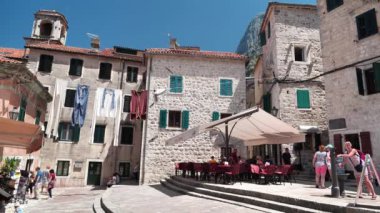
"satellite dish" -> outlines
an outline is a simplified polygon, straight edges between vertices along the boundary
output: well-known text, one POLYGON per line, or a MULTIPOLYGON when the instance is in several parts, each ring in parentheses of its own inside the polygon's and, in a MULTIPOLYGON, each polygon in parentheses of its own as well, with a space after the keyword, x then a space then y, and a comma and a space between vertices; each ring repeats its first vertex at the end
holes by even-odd
POLYGON ((163 94, 166 90, 165 88, 161 89, 158 89, 154 90, 154 95, 158 96, 159 95, 163 94))

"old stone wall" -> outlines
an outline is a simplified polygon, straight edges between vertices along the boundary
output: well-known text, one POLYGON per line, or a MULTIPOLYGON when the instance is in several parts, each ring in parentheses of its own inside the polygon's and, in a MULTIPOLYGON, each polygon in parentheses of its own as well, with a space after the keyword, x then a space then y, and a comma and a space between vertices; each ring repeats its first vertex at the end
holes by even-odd
MULTIPOLYGON (((235 113, 239 112, 245 108, 246 101, 245 88, 245 66, 244 61, 222 59, 173 56, 151 56, 151 69, 148 68, 150 75, 148 82, 149 90, 166 89, 166 92, 156 97, 151 93, 149 97, 149 103, 147 127, 147 136, 144 140, 145 146, 145 162, 143 171, 144 175, 143 183, 150 183, 158 182, 161 178, 174 173, 174 166, 176 162, 206 162, 213 154, 217 159, 220 155, 220 146, 224 145, 217 133, 205 133, 185 141, 172 145, 164 145, 166 140, 185 131, 180 129, 159 128, 159 117, 160 109, 175 110, 187 110, 190 112, 189 117, 189 129, 212 121, 212 112, 216 111, 224 113, 235 113), (223 97, 219 96, 219 82, 220 78, 228 78, 233 80, 233 97, 223 97), (183 76, 183 94, 170 94, 169 75, 179 75, 183 76), (219 142, 215 142, 215 138, 219 138, 219 142)), ((238 153, 242 155, 246 155, 246 148, 240 144, 232 142, 232 146, 238 149, 238 153)))
MULTIPOLYGON (((141 149, 141 121, 134 122, 128 119, 128 113, 123 113, 121 121, 116 121, 112 118, 97 118, 97 124, 102 124, 106 125, 105 137, 104 144, 93 144, 90 140, 93 109, 96 90, 98 87, 118 89, 122 80, 123 84, 123 95, 130 95, 132 89, 137 89, 142 80, 142 74, 146 69, 140 64, 131 62, 123 66, 123 62, 119 60, 86 56, 82 55, 32 49, 29 55, 28 67, 37 77, 42 84, 49 87, 49 92, 53 95, 55 83, 55 79, 60 78, 68 81, 68 89, 76 89, 78 84, 89 86, 89 96, 84 126, 81 128, 80 139, 78 143, 59 141, 54 141, 53 139, 45 138, 45 142, 41 152, 41 162, 40 166, 44 167, 48 165, 55 170, 57 165, 57 160, 70 160, 69 177, 58 176, 58 186, 77 186, 86 185, 86 181, 89 161, 99 161, 103 163, 102 168, 102 183, 116 171, 118 171, 118 166, 119 162, 129 162, 131 166, 130 174, 132 175, 133 166, 139 162, 141 149), (113 147, 114 127, 117 122, 134 126, 133 145, 121 145, 113 147), (52 72, 49 74, 38 72, 38 67, 40 54, 54 55, 52 72), (70 59, 75 58, 83 60, 82 76, 78 77, 69 75, 70 59), (99 64, 102 62, 112 63, 112 67, 111 80, 104 80, 98 79, 99 69, 99 64), (127 75, 126 70, 129 65, 139 67, 138 83, 127 83, 126 80, 127 75), (81 162, 82 168, 74 168, 75 164, 81 162)), ((61 115, 55 115, 60 117, 60 120, 70 122, 73 108, 63 107, 61 115)), ((50 103, 47 109, 50 110, 50 103)), ((122 137, 120 132, 119 137, 122 137)))

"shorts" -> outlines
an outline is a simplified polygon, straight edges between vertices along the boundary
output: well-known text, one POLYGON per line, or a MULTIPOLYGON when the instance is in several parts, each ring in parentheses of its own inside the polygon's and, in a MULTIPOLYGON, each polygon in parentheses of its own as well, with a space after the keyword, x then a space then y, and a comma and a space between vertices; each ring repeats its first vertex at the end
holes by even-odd
POLYGON ((325 165, 321 166, 319 166, 315 167, 315 173, 318 175, 325 175, 327 170, 327 166, 325 165))

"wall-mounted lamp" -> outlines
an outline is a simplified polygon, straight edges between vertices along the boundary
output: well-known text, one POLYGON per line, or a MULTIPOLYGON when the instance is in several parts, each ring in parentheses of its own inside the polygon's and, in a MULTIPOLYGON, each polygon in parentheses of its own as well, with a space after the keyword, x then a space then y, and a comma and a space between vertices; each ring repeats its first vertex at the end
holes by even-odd
POLYGON ((271 110, 271 114, 276 117, 277 117, 278 112, 279 108, 278 110, 274 105, 271 110))
POLYGON ((13 120, 17 120, 19 115, 19 112, 16 106, 15 108, 14 106, 13 110, 9 111, 9 118, 13 120))

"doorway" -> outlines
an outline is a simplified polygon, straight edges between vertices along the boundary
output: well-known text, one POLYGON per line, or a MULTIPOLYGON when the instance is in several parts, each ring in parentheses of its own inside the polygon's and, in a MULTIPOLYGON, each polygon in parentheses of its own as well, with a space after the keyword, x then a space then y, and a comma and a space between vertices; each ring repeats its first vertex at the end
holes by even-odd
POLYGON ((101 179, 102 163, 100 162, 89 162, 88 171, 87 181, 87 185, 100 185, 101 179))

